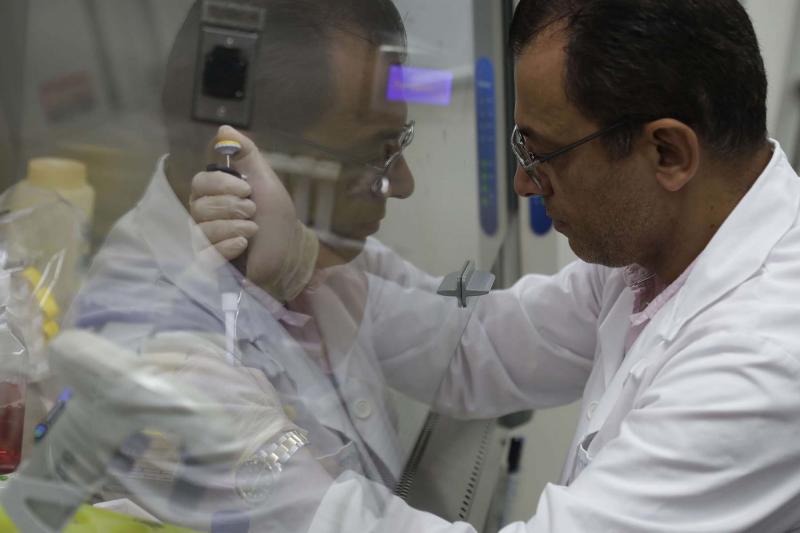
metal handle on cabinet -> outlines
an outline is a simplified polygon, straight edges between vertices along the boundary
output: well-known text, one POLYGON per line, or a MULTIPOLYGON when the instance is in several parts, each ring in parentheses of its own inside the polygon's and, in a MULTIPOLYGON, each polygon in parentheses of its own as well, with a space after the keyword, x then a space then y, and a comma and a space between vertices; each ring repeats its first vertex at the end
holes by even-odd
POLYGON ((495 275, 491 273, 476 270, 474 262, 470 260, 467 260, 461 270, 447 275, 439 286, 437 293, 442 296, 456 298, 460 308, 467 308, 467 298, 472 297, 477 297, 490 293, 495 280, 495 275))

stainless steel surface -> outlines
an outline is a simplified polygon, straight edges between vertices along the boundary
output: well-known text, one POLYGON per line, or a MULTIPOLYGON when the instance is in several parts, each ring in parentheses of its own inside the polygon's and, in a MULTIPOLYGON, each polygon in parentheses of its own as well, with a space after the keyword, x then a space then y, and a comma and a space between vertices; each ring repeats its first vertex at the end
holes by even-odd
POLYGON ((504 438, 505 431, 499 428, 494 420, 482 421, 461 421, 433 414, 429 416, 397 492, 413 507, 431 512, 448 520, 469 522, 479 531, 483 530, 504 461, 506 450, 504 438))

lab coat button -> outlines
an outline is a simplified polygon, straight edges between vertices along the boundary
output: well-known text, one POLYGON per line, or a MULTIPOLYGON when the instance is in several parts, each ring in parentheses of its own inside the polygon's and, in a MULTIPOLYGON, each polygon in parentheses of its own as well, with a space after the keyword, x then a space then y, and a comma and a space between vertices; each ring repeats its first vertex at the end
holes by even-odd
POLYGON ((372 405, 368 400, 364 399, 359 399, 354 403, 353 408, 354 415, 358 418, 362 419, 366 419, 371 415, 372 411, 372 405))
POLYGON ((591 402, 588 407, 587 409, 586 416, 588 420, 591 420, 598 406, 598 402, 591 402))

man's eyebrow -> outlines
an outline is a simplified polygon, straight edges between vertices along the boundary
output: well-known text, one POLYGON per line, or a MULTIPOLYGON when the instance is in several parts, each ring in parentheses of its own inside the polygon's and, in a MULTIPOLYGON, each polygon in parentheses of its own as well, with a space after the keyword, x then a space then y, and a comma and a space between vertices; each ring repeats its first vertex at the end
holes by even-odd
POLYGON ((554 140, 547 137, 541 134, 528 126, 518 126, 520 132, 524 137, 530 141, 539 143, 544 144, 549 146, 553 146, 557 144, 554 140))
POLYGON ((352 146, 346 150, 351 151, 355 157, 360 157, 368 155, 375 149, 382 149, 385 143, 392 141, 396 141, 399 139, 403 129, 401 128, 387 128, 379 130, 373 133, 368 134, 354 141, 352 146))
POLYGON ((403 126, 398 128, 388 128, 380 130, 370 135, 367 139, 368 142, 372 142, 393 141, 399 139, 399 138, 403 131, 403 126))

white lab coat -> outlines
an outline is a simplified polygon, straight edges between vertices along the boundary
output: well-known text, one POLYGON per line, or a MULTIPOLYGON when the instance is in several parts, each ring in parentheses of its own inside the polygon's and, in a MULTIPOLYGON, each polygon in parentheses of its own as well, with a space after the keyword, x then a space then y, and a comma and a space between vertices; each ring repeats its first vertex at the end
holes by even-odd
MULTIPOLYGON (((630 532, 711 533, 800 531, 800 221, 800 181, 776 142, 773 156, 765 171, 700 255, 683 289, 657 313, 627 354, 623 353, 634 297, 623 281, 622 270, 576 262, 555 276, 526 276, 509 290, 493 293, 478 304, 438 398, 439 409, 461 417, 484 417, 582 399, 580 419, 560 483, 547 485, 537 505, 530 500, 531 520, 508 525, 502 533, 593 533, 630 532)), ((315 519, 314 531, 363 531, 472 532, 469 524, 450 524, 432 515, 414 510, 385 491, 381 506, 372 505, 364 493, 382 490, 354 476, 332 486, 315 519)))

